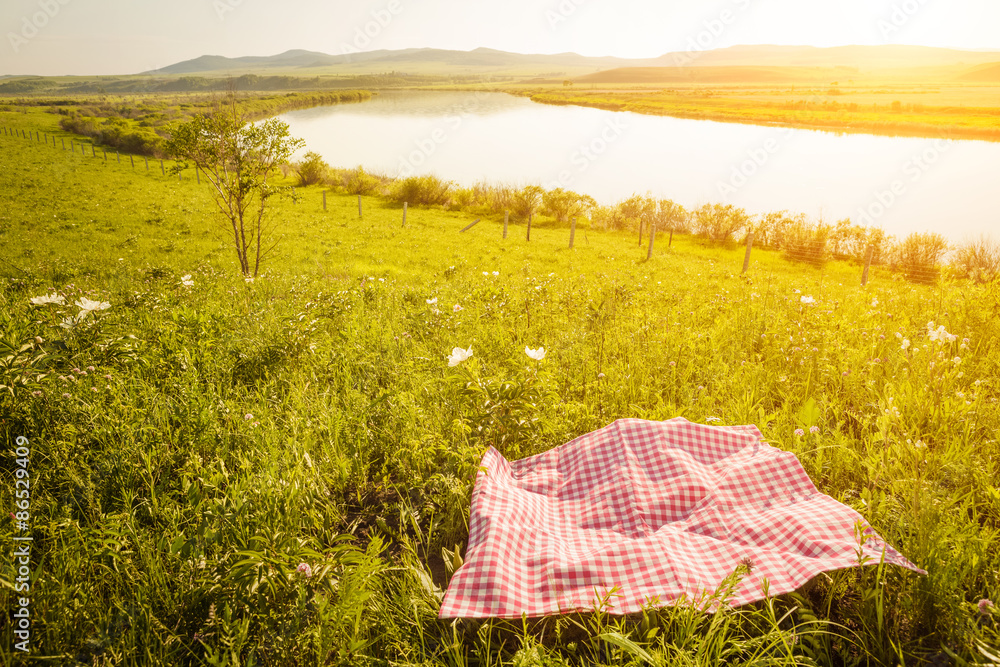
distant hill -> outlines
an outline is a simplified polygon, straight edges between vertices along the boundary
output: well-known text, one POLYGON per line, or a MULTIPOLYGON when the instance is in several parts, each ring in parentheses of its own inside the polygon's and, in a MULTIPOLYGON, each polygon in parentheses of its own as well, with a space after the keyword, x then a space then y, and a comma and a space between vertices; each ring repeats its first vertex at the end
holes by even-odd
POLYGON ((710 51, 666 54, 657 59, 657 64, 663 66, 675 66, 686 58, 692 60, 688 65, 707 66, 734 66, 739 65, 797 67, 851 67, 863 70, 953 66, 981 64, 998 60, 1000 52, 970 51, 919 46, 893 45, 828 47, 765 45, 741 45, 710 51))
POLYGON ((821 48, 805 46, 754 45, 731 47, 708 51, 677 52, 650 59, 628 59, 613 57, 592 57, 571 53, 549 54, 520 54, 485 48, 463 51, 426 48, 383 50, 337 55, 295 49, 275 56, 251 56, 235 58, 207 55, 144 73, 151 75, 231 74, 266 73, 270 70, 292 71, 302 76, 313 76, 343 69, 408 70, 430 65, 440 71, 499 70, 525 68, 577 68, 577 75, 589 70, 599 70, 629 67, 743 67, 855 68, 864 71, 886 69, 985 65, 1000 60, 1000 52, 968 51, 917 46, 888 45, 821 48))
MULTIPOLYGON (((504 68, 531 65, 585 67, 615 67, 630 64, 635 61, 619 58, 593 58, 571 53, 549 55, 543 54, 536 55, 511 53, 485 48, 479 48, 472 51, 460 51, 425 48, 388 51, 382 50, 339 55, 332 55, 315 52, 295 50, 268 57, 252 57, 229 58, 221 56, 204 56, 145 73, 155 75, 201 74, 215 72, 260 72, 271 69, 312 69, 363 64, 382 64, 391 69, 414 63, 436 63, 457 68, 466 67, 504 68)), ((305 76, 313 72, 303 72, 305 76)))
POLYGON ((1000 62, 996 62, 970 69, 957 77, 958 80, 969 82, 1000 83, 1000 62))
POLYGON ((638 67, 616 68, 573 78, 574 83, 585 84, 667 84, 727 83, 742 84, 765 83, 769 84, 815 82, 828 82, 840 79, 847 79, 855 75, 858 70, 851 68, 728 66, 700 66, 696 67, 638 67))

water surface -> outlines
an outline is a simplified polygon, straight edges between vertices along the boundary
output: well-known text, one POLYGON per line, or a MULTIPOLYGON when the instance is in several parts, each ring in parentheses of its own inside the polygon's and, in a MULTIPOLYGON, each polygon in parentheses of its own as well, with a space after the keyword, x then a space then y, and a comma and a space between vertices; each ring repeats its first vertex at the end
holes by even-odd
POLYGON ((996 203, 990 201, 1000 182, 1000 143, 889 137, 690 120, 577 107, 544 105, 501 93, 385 91, 369 102, 289 112, 283 116, 294 134, 336 167, 359 166, 396 176, 430 173, 466 186, 479 181, 564 187, 588 194, 603 203, 612 203, 637 193, 672 199, 690 208, 709 202, 732 203, 753 213, 786 210, 831 222, 850 217, 855 223, 879 225, 898 237, 913 231, 936 231, 955 241, 1000 229, 996 203))

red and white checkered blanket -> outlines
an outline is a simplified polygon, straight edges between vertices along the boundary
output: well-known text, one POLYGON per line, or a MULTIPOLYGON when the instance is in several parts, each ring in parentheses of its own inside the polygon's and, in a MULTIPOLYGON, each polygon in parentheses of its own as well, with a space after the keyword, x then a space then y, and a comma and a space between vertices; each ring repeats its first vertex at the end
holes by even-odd
POLYGON ((471 617, 521 618, 593 610, 597 599, 611 592, 609 612, 620 614, 639 612, 644 606, 703 601, 715 594, 741 563, 750 565, 726 601, 736 606, 794 590, 821 572, 881 561, 922 572, 879 537, 857 512, 818 492, 794 455, 767 445, 755 426, 713 427, 676 419, 664 422, 624 419, 542 454, 511 463, 492 447, 484 456, 473 491, 467 561, 453 576, 440 611, 440 618, 471 617))

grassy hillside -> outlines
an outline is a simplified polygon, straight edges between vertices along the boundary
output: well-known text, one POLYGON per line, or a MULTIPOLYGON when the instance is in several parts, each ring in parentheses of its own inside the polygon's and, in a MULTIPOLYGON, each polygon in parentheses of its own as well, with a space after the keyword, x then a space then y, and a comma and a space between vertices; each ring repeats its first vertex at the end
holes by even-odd
MULTIPOLYGON (((591 88, 523 86, 512 91, 540 103, 567 104, 674 117, 754 124, 770 124, 787 127, 828 129, 845 132, 907 136, 942 137, 1000 141, 1000 107, 996 106, 996 88, 992 86, 961 86, 953 84, 882 82, 849 83, 836 80, 825 86, 791 87, 787 81, 766 82, 760 69, 755 69, 750 81, 740 85, 676 85, 670 82, 660 83, 671 87, 658 89, 627 87, 625 73, 618 74, 618 86, 591 84, 591 88)), ((713 78, 708 75, 694 73, 695 81, 713 78)), ((715 76, 733 76, 723 72, 715 76)))
MULTIPOLYGON (((178 177, 0 135, 7 187, 0 188, 0 427, 3 507, 14 507, 15 437, 30 442, 31 652, 65 664, 460 665, 886 664, 980 660, 1000 646, 996 612, 979 600, 1000 597, 1000 411, 997 381, 1000 341, 997 286, 915 286, 877 272, 868 288, 858 287, 858 267, 834 262, 819 271, 760 251, 745 278, 738 275, 743 253, 678 236, 670 249, 662 236, 650 262, 633 237, 580 229, 575 250, 567 249, 567 230, 542 219, 526 243, 521 221, 503 241, 498 221, 486 220, 462 235, 468 216, 438 209, 410 209, 404 230, 399 207, 366 197, 360 220, 355 197, 332 193, 324 212, 319 189, 301 189, 274 212, 283 225, 280 253, 253 283, 240 277, 208 195, 190 171, 178 177), (682 605, 623 620, 598 614, 522 623, 438 622, 441 591, 465 550, 470 490, 480 456, 492 444, 512 458, 543 451, 623 416, 758 425, 771 444, 796 453, 820 490, 857 509, 928 576, 874 566, 820 576, 796 594, 710 616, 682 605), (81 296, 111 305, 63 328, 81 296), (474 348, 474 358, 454 369, 445 359, 453 347, 474 348), (62 295, 67 305, 32 306, 30 297, 62 295), (548 356, 536 364, 523 351, 542 345, 548 356)), ((0 112, 0 124, 64 137, 51 114, 0 112)), ((14 564, 0 565, 0 607, 14 609, 14 564)), ((17 665, 20 656, 5 647, 0 662, 17 665)), ((4 521, 0 540, 23 534, 4 521)))

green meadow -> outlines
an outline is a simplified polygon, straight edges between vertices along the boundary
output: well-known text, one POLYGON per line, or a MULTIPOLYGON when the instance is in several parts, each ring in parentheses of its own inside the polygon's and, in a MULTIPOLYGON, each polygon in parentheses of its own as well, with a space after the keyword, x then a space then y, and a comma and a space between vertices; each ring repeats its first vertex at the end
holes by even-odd
POLYGON ((0 111, 0 126, 47 133, 49 143, 0 134, 0 464, 0 505, 13 513, 19 468, 31 476, 27 531, 1 521, 0 608, 14 610, 18 572, 8 544, 30 532, 30 655, 13 648, 11 625, 4 625, 0 664, 173 665, 967 665, 1000 663, 1000 611, 981 600, 1000 600, 999 285, 950 280, 920 286, 876 266, 865 288, 857 264, 833 261, 819 267, 793 262, 776 252, 756 251, 742 276, 743 248, 712 245, 691 235, 659 236, 650 260, 634 235, 579 227, 571 250, 568 227, 537 217, 528 242, 524 220, 484 219, 462 234, 475 216, 438 207, 408 208, 377 197, 348 195, 315 187, 297 188, 274 204, 281 242, 259 277, 243 279, 208 190, 192 170, 163 176, 158 162, 86 150, 44 110, 0 111), (492 445, 512 460, 544 451, 620 418, 678 418, 724 424, 756 424, 772 445, 796 453, 819 490, 855 509, 927 576, 874 564, 818 577, 796 593, 712 614, 686 604, 622 618, 601 612, 519 622, 437 621, 441 595, 466 550, 470 493, 480 457, 492 445), (473 350, 472 359, 450 368, 447 356, 456 347, 473 350), (110 304, 80 319, 77 302, 110 304), (29 460, 18 462, 16 438, 28 439, 29 460), (62 296, 62 303, 33 305, 32 297, 62 296), (541 362, 524 352, 545 347, 541 362))

